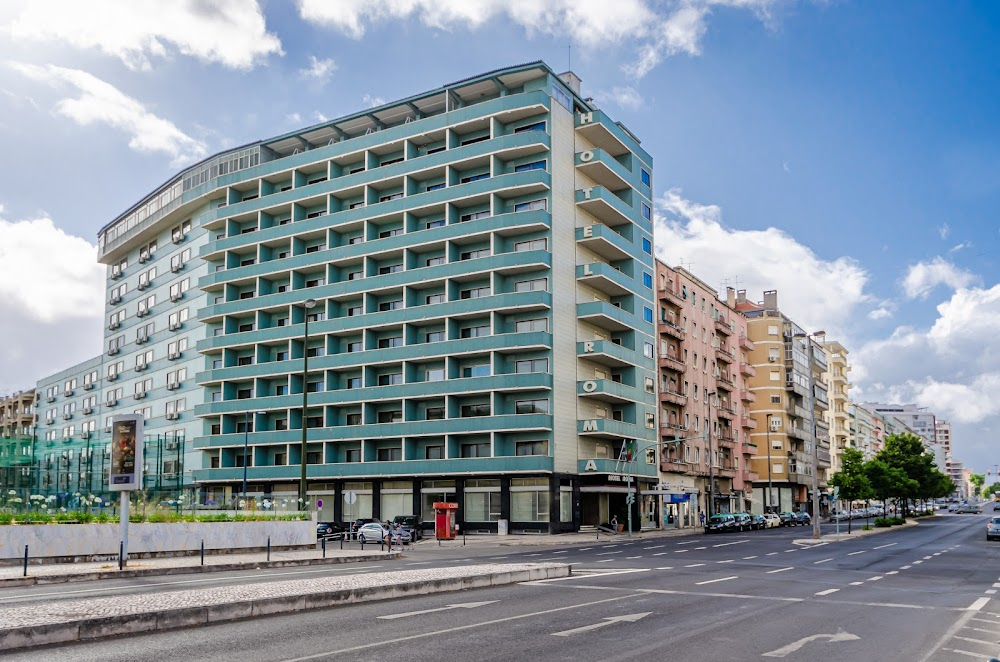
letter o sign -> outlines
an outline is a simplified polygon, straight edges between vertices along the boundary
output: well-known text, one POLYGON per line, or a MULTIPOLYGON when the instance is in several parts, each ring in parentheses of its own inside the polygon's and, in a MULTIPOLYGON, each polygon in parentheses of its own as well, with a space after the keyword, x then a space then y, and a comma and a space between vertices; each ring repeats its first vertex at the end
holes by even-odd
POLYGON ((589 393, 596 391, 597 385, 595 381, 585 381, 583 384, 583 388, 584 392, 589 393))
POLYGON ((591 150, 587 150, 580 153, 580 160, 584 163, 589 162, 594 159, 594 155, 591 150))

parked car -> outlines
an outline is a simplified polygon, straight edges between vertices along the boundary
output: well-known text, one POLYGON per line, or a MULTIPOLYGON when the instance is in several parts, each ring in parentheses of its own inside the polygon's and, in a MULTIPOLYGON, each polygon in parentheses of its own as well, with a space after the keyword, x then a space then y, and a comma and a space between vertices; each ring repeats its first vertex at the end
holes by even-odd
POLYGON ((329 537, 341 534, 346 530, 342 524, 335 522, 317 522, 317 538, 329 537))
MULTIPOLYGON (((361 543, 387 541, 391 535, 389 529, 382 524, 375 522, 370 522, 361 526, 357 533, 357 538, 361 543)), ((405 531, 401 531, 401 542, 408 545, 411 541, 410 534, 405 531)))
POLYGON ((735 519, 735 530, 741 531, 749 531, 752 527, 752 523, 750 515, 746 513, 734 513, 730 515, 735 519))
POLYGON ((987 524, 986 539, 989 541, 1000 537, 1000 516, 993 516, 987 524))
POLYGON ((359 531, 365 524, 375 522, 375 520, 371 518, 357 518, 351 525, 350 534, 351 532, 351 538, 357 539, 359 531))
POLYGON ((795 514, 796 518, 799 525, 806 526, 811 525, 811 516, 806 512, 799 512, 795 514))
POLYGON ((398 515, 393 519, 393 523, 399 523, 405 531, 409 533, 413 541, 421 540, 423 536, 422 531, 422 525, 420 520, 416 516, 408 515, 398 515))
POLYGON ((796 514, 791 512, 783 512, 779 513, 780 525, 783 526, 797 526, 799 523, 797 519, 796 514))
POLYGON ((751 529, 755 530, 759 530, 764 529, 768 527, 768 522, 765 516, 759 514, 755 514, 750 516, 751 520, 751 529))
POLYGON ((766 528, 777 528, 781 526, 781 519, 777 514, 773 513, 769 513, 764 516, 766 520, 766 528))
POLYGON ((732 514, 715 514, 709 518, 705 525, 705 533, 722 533, 737 530, 736 521, 732 514))
POLYGON ((969 503, 959 505, 954 512, 961 514, 963 513, 980 514, 982 513, 982 508, 979 504, 969 503))

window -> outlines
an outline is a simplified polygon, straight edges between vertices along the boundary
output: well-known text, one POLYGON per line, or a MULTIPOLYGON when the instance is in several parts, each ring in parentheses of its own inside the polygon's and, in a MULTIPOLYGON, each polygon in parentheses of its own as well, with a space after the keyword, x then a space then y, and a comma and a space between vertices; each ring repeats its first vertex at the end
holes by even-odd
POLYGON ((378 273, 381 275, 403 272, 403 266, 401 262, 396 264, 388 265, 380 267, 378 273))
POLYGON ((238 389, 237 394, 237 399, 250 399, 252 396, 252 389, 247 388, 245 389, 238 389))
POLYGON ((645 427, 648 429, 653 429, 655 426, 655 415, 651 412, 645 412, 645 427))
POLYGON ((547 161, 543 160, 533 162, 519 165, 515 166, 514 173, 525 172, 533 170, 540 169, 544 170, 546 167, 546 162, 547 161))
POLYGON ((446 299, 444 293, 438 293, 440 294, 427 295, 425 301, 427 305, 438 304, 445 303, 446 299))
POLYGON ((325 390, 322 380, 315 381, 309 381, 307 384, 307 392, 311 393, 322 392, 325 390))
POLYGON ((347 353, 359 352, 363 351, 363 344, 359 340, 354 342, 349 342, 346 347, 347 353))
MULTIPOLYGON (((436 219, 438 220, 429 221, 425 223, 425 229, 431 229, 439 227, 445 227, 446 223, 445 219, 436 219)), ((445 184, 441 184, 438 188, 443 188, 445 184)))
POLYGON ((547 278, 537 278, 539 279, 534 279, 515 282, 514 292, 547 291, 547 278))
POLYGON ((643 285, 648 288, 652 288, 652 275, 643 271, 643 285))
POLYGON ((648 393, 655 393, 655 382, 653 378, 649 377, 644 378, 645 391, 648 393))
POLYGON ((644 342, 643 349, 643 353, 645 357, 649 358, 653 358, 654 346, 653 344, 648 342, 644 342))
POLYGON ((490 329, 489 325, 480 325, 476 326, 468 327, 461 329, 461 338, 472 338, 490 336, 490 329))
MULTIPOLYGON (((391 194, 389 195, 379 197, 379 202, 385 202, 404 198, 403 197, 403 193, 399 193, 391 194)), ((395 236, 394 234, 387 236, 395 236)), ((398 233, 401 234, 401 232, 398 233)))
POLYGON ((490 178, 490 173, 480 173, 478 174, 472 175, 461 178, 460 182, 463 184, 483 180, 490 178))
POLYGON ((535 318, 537 319, 522 320, 515 323, 515 332, 521 333, 536 332, 547 332, 548 328, 547 319, 543 318, 535 318))
POLYGON ((383 411, 379 412, 377 417, 378 423, 396 423, 402 421, 402 414, 401 410, 390 410, 388 411, 383 411))
POLYGON ((642 240, 642 251, 648 254, 652 254, 652 245, 650 239, 643 237, 642 240))
POLYGON ((444 447, 440 445, 436 445, 434 446, 429 446, 425 447, 425 459, 444 459, 444 447))
POLYGON ((460 291, 460 299, 469 299, 487 297, 491 294, 489 285, 482 287, 472 288, 460 291))
POLYGON ((445 416, 445 411, 444 407, 428 407, 425 412, 425 420, 444 420, 445 416))
POLYGON ((478 403, 480 404, 462 405, 461 410, 461 417, 472 417, 491 416, 491 408, 489 403, 478 403))
POLYGON ((781 396, 779 395, 771 395, 770 398, 770 402, 773 404, 781 404, 781 396))
POLYGON ((434 381, 445 381, 445 372, 444 368, 435 368, 433 369, 427 369, 425 372, 425 381, 431 382, 434 381))
MULTIPOLYGON (((426 185, 425 191, 428 192, 444 189, 446 186, 444 182, 430 185, 426 185)), ((444 221, 441 221, 442 226, 444 221)))
POLYGON ((429 267, 442 265, 446 263, 445 257, 441 256, 437 256, 439 257, 428 258, 424 264, 429 267))
POLYGON ((463 252, 459 255, 461 260, 465 260, 476 259, 490 256, 490 249, 486 248, 463 252))
POLYGON ((379 339, 378 344, 378 348, 388 348, 403 347, 403 340, 401 336, 396 336, 392 337, 383 338, 379 339))
POLYGON ((401 373, 386 373, 378 376, 378 386, 395 385, 399 385, 403 383, 403 378, 401 373))
POLYGON ((386 301, 379 303, 379 311, 383 312, 402 309, 404 307, 402 299, 398 300, 386 301))
POLYGON ((640 175, 641 183, 647 187, 651 187, 651 177, 649 172, 644 169, 640 169, 640 175))
POLYGON ((536 250, 547 250, 547 239, 543 238, 537 239, 514 243, 514 252, 522 252, 536 250))
POLYGON ((361 462, 361 453, 360 449, 349 449, 345 451, 345 462, 352 463, 356 463, 361 462))
POLYGON ((643 306, 643 318, 646 322, 651 323, 653 322, 653 311, 649 307, 643 306))
MULTIPOLYGON (((466 458, 489 457, 491 456, 490 449, 490 445, 487 441, 482 443, 477 443, 461 444, 461 457, 466 458)), ((499 492, 495 496, 500 497, 499 492)), ((469 516, 467 511, 467 520, 469 516)), ((467 506, 468 504, 468 497, 467 499, 467 506)))
MULTIPOLYGON (((389 230, 381 231, 378 236, 381 238, 387 238, 402 235, 404 230, 401 228, 395 228, 389 230)), ((402 194, 399 194, 399 197, 402 197, 402 194)), ((390 197, 386 199, 394 199, 390 197)), ((381 200, 385 202, 385 199, 381 200)))
POLYGON ((487 132, 487 134, 476 137, 466 139, 460 142, 460 146, 464 146, 488 140, 490 139, 490 136, 487 132))
POLYGON ((536 441, 521 441, 515 443, 515 455, 520 456, 527 456, 531 455, 544 456, 548 456, 548 441, 544 440, 536 441))
POLYGON ((360 389, 362 386, 362 381, 360 377, 351 377, 346 380, 345 385, 347 389, 360 389))
POLYGON ((353 426, 360 425, 362 421, 361 413, 352 413, 346 415, 346 425, 353 426))
POLYGON ((394 447, 392 448, 381 448, 377 450, 377 457, 378 461, 400 461, 402 458, 402 449, 399 447, 394 447))
POLYGON ((489 376, 491 373, 489 364, 476 364, 474 365, 465 366, 462 371, 462 377, 478 377, 489 376))
POLYGON ((515 204, 514 208, 514 212, 525 212, 537 210, 543 210, 547 209, 547 202, 544 198, 540 200, 537 200, 515 204))
POLYGON ((515 414, 545 414, 549 413, 549 401, 546 399, 536 399, 532 400, 528 400, 516 401, 515 406, 515 414))
POLYGON ((347 309, 347 317, 359 316, 363 314, 363 310, 362 306, 352 306, 347 309))
POLYGON ((530 131, 545 131, 546 127, 546 121, 541 121, 515 128, 512 133, 520 133, 530 131))
POLYGON ((492 213, 489 211, 482 211, 466 214, 461 215, 460 222, 464 222, 477 220, 490 217, 492 213))
POLYGON ((425 342, 429 343, 436 342, 441 342, 445 340, 445 333, 442 331, 437 331, 433 332, 430 332, 425 335, 425 342))
POLYGON ((647 220, 651 220, 651 210, 650 206, 644 203, 641 203, 641 209, 642 217, 647 220))
POLYGON ((543 359, 520 360, 515 362, 515 373, 544 373, 548 372, 548 358, 541 358, 543 359))

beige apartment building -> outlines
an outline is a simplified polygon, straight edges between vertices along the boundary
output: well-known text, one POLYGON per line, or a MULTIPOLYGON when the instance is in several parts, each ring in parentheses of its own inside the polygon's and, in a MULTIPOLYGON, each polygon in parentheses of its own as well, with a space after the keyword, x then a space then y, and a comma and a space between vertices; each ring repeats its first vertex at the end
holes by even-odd
POLYGON ((11 395, 0 397, 0 437, 31 436, 35 420, 35 388, 17 392, 11 395))
MULTIPOLYGON (((752 470, 760 477, 754 487, 753 512, 801 510, 810 510, 810 497, 814 470, 817 474, 821 495, 826 486, 826 474, 831 465, 829 425, 826 421, 829 399, 823 375, 827 370, 826 354, 817 338, 807 337, 803 329, 779 310, 776 290, 765 291, 763 302, 755 303, 747 300, 745 291, 738 292, 735 308, 746 316, 748 335, 753 347, 749 352, 749 360, 756 372, 748 377, 750 391, 756 396, 751 413, 757 424, 750 436, 757 450, 752 459, 752 470), (814 467, 813 446, 815 442, 817 463, 814 467), (810 364, 809 343, 812 343, 812 360, 810 364)), ((824 513, 827 504, 820 504, 824 513)))
POLYGON ((840 470, 840 456, 848 445, 850 433, 849 402, 849 391, 851 387, 848 377, 851 368, 848 357, 849 352, 840 342, 827 340, 823 346, 827 362, 827 370, 824 377, 829 399, 829 407, 826 412, 825 417, 832 443, 832 451, 831 466, 828 477, 840 470))
POLYGON ((35 423, 35 390, 31 389, 0 397, 0 488, 5 494, 10 490, 14 490, 22 497, 27 496, 20 491, 31 486, 31 467, 34 449, 33 438, 35 423))
POLYGON ((729 291, 727 301, 719 300, 716 290, 685 269, 671 267, 657 261, 658 302, 659 422, 662 444, 660 463, 666 526, 687 526, 696 524, 698 513, 749 511, 754 477, 749 462, 755 451, 749 444, 748 430, 756 425, 747 408, 749 393, 744 379, 754 371, 745 354, 752 345, 746 336, 746 319, 732 307, 736 292, 729 291))

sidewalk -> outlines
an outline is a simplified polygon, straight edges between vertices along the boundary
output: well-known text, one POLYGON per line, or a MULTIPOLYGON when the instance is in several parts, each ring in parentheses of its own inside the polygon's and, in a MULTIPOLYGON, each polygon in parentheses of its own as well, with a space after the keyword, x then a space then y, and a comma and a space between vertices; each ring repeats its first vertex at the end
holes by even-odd
POLYGON ((888 527, 872 527, 868 530, 863 530, 863 524, 855 524, 852 529, 851 533, 848 533, 846 524, 842 524, 841 529, 841 533, 824 534, 818 541, 811 538, 796 539, 793 543, 804 545, 832 542, 837 542, 850 540, 891 531, 897 531, 903 528, 919 525, 919 520, 908 519, 905 524, 888 527))
MULTIPOLYGON (((699 527, 682 529, 651 529, 633 533, 631 538, 627 532, 612 534, 605 532, 589 532, 554 534, 514 534, 503 536, 484 534, 469 535, 464 538, 466 546, 484 546, 489 545, 501 547, 514 546, 536 546, 582 544, 597 542, 626 542, 630 540, 652 540, 661 538, 703 534, 703 530, 699 527)), ((464 537, 459 533, 458 539, 441 542, 442 546, 462 546, 464 537)), ((438 544, 431 536, 416 545, 438 544)))
POLYGON ((7 651, 12 649, 195 626, 273 614, 331 607, 346 604, 462 590, 569 576, 572 566, 553 563, 527 563, 523 564, 499 564, 376 573, 225 586, 211 588, 78 599, 0 607, 0 650, 7 651))
POLYGON ((365 551, 356 550, 341 550, 329 545, 324 559, 321 549, 272 551, 269 562, 266 551, 246 554, 206 554, 203 566, 199 556, 188 556, 142 559, 130 559, 126 567, 119 571, 117 561, 43 564, 29 564, 26 578, 22 566, 0 566, 0 588, 29 585, 162 575, 184 574, 267 568, 273 568, 376 561, 399 557, 402 553, 395 547, 391 553, 386 550, 380 550, 378 545, 369 545, 365 551))

